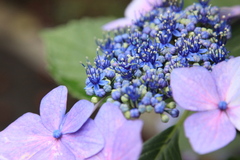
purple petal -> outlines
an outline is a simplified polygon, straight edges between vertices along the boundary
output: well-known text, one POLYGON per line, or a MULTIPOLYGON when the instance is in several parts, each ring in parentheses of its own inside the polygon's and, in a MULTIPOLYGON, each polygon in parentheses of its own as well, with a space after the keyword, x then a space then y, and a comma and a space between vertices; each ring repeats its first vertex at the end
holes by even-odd
POLYGON ((67 114, 65 118, 65 120, 62 128, 62 132, 63 134, 70 133, 77 131, 88 119, 94 110, 95 107, 94 107, 93 103, 90 102, 86 100, 81 100, 76 103, 75 104, 67 114))
POLYGON ((199 52, 197 53, 204 53, 208 51, 208 49, 199 49, 199 52))
POLYGON ((172 33, 174 36, 179 37, 181 36, 181 32, 177 31, 179 30, 174 30, 172 33))
POLYGON ((101 108, 98 113, 95 119, 95 121, 97 125, 101 131, 104 136, 105 140, 105 145, 104 149, 100 152, 98 156, 102 156, 102 153, 105 157, 105 159, 127 159, 137 159, 141 151, 142 145, 141 135, 140 135, 142 127, 142 122, 140 121, 128 121, 126 120, 118 107, 111 103, 105 103, 101 108))
POLYGON ((163 2, 160 0, 132 0, 132 1, 127 7, 125 10, 125 18, 121 18, 108 23, 103 26, 103 30, 111 30, 123 27, 126 27, 132 25, 134 20, 138 19, 142 15, 146 14, 148 12, 152 9, 154 5, 159 5, 163 2))
POLYGON ((194 111, 201 111, 213 109, 217 108, 219 100, 219 99, 214 79, 212 77, 209 71, 202 67, 193 67, 189 68, 178 68, 173 70, 171 74, 171 86, 174 100, 179 104, 182 108, 194 111))
POLYGON ((102 27, 104 29, 102 30, 107 30, 107 31, 123 27, 126 27, 132 25, 133 21, 131 19, 125 18, 121 18, 110 22, 106 24, 102 27))
POLYGON ((160 1, 159 3, 159 0, 132 0, 130 4, 129 4, 125 10, 125 17, 129 18, 129 19, 133 20, 137 19, 141 17, 141 15, 143 15, 150 11, 153 8, 154 4, 159 4, 163 2, 160 1))
POLYGON ((104 137, 106 141, 105 144, 105 149, 107 148, 111 148, 114 144, 115 143, 111 140, 114 139, 117 133, 119 128, 127 122, 125 121, 127 121, 118 107, 111 103, 106 103, 104 104, 103 104, 99 111, 94 120, 99 129, 104 137))
POLYGON ((107 138, 107 141, 114 141, 114 146, 113 144, 112 148, 108 148, 108 152, 112 153, 112 157, 109 157, 109 159, 118 160, 116 159, 123 160, 136 160, 138 159, 142 149, 142 143, 141 134, 141 130, 143 125, 142 121, 138 120, 130 121, 130 120, 126 122, 125 123, 122 127, 121 126, 118 130, 117 134, 115 135, 115 139, 111 139, 107 138))
POLYGON ((230 120, 237 129, 240 130, 240 106, 236 107, 228 108, 226 111, 228 116, 230 120))
POLYGON ((33 156, 32 155, 31 160, 49 160, 76 160, 74 155, 73 154, 67 147, 62 144, 60 140, 55 140, 53 144, 48 146, 48 147, 38 152, 33 156))
POLYGON ((27 159, 29 158, 37 152, 45 148, 50 144, 52 143, 53 139, 51 133, 42 125, 41 121, 40 116, 37 115, 32 113, 26 113, 20 117, 1 132, 0 133, 0 157, 5 157, 9 159, 27 159))
POLYGON ((68 147, 74 155, 75 155, 76 159, 83 159, 92 156, 100 151, 104 146, 104 139, 99 131, 99 130, 93 120, 89 119, 80 129, 80 130, 74 133, 70 134, 63 135, 61 139, 64 145, 68 147))
POLYGON ((110 139, 106 137, 106 142, 113 141, 113 146, 109 146, 104 148, 104 150, 99 153, 88 159, 86 160, 107 160, 105 159, 114 160, 136 160, 138 159, 142 149, 142 146, 141 131, 143 123, 139 120, 134 120, 136 121, 130 121, 126 122, 123 126, 119 128, 117 133, 114 137, 114 139, 110 139))
POLYGON ((99 83, 99 85, 102 85, 103 86, 109 83, 109 82, 105 80, 101 80, 99 83))
POLYGON ((63 118, 66 111, 67 93, 67 88, 64 86, 59 86, 51 91, 45 96, 43 98, 40 105, 40 114, 43 125, 50 131, 55 131, 53 130, 59 129, 59 127, 61 123, 63 118))
POLYGON ((104 152, 99 152, 99 153, 89 158, 85 159, 86 160, 107 160, 103 153, 104 152))
POLYGON ((234 127, 230 121, 225 113, 217 109, 218 110, 216 110, 201 112, 196 113, 190 116, 186 119, 184 124, 185 132, 186 136, 188 137, 193 148, 197 153, 201 154, 205 154, 219 149, 225 146, 229 143, 234 139, 236 135, 236 131, 234 127))
POLYGON ((222 62, 216 65, 213 69, 212 73, 217 85, 219 96, 220 94, 221 101, 225 101, 228 103, 228 107, 233 107, 240 106, 240 85, 239 81, 240 77, 240 57, 231 59, 227 62, 222 62))
POLYGON ((220 17, 225 16, 228 18, 230 18, 239 17, 240 15, 240 5, 236 6, 230 7, 221 7, 220 10, 220 17))

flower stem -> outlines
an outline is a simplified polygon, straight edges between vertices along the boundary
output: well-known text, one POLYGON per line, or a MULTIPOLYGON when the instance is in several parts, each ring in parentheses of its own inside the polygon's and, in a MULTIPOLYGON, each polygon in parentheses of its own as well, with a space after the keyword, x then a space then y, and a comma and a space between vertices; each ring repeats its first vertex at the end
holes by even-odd
POLYGON ((186 109, 177 123, 176 126, 181 126, 185 120, 191 113, 191 112, 187 110, 186 109))
POLYGON ((105 96, 99 100, 95 105, 95 109, 93 110, 95 110, 100 107, 100 105, 103 103, 101 102, 107 98, 107 96, 105 96))

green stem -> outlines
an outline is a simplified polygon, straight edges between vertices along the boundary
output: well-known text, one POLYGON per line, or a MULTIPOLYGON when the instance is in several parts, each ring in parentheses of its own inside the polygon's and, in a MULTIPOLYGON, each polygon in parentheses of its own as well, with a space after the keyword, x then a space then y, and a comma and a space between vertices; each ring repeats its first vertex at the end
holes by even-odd
MULTIPOLYGON (((165 147, 170 140, 171 142, 171 139, 176 133, 177 135, 177 131, 178 132, 181 125, 183 124, 185 120, 191 112, 186 110, 183 114, 179 120, 175 125, 171 133, 169 134, 167 139, 166 140, 167 144, 166 142, 165 147)), ((163 152, 159 152, 154 160, 158 160, 162 153, 163 152)))
POLYGON ((98 101, 95 105, 95 109, 93 110, 96 110, 99 106, 100 108, 100 105, 104 99, 105 100, 107 97, 108 96, 104 96, 103 98, 98 101))
MULTIPOLYGON (((178 122, 177 121, 176 126, 180 126, 182 125, 185 120, 190 114, 191 112, 187 110, 185 110, 178 122)), ((177 128, 178 127, 176 127, 176 128, 177 128)))

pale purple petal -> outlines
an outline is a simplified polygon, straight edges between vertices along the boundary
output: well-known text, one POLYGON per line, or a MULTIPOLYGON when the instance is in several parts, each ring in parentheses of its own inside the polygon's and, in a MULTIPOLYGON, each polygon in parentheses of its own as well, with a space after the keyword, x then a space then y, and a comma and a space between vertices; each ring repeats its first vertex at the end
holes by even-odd
POLYGON ((115 139, 109 139, 106 137, 107 138, 106 141, 114 141, 114 145, 110 148, 108 148, 108 151, 113 153, 111 158, 110 156, 109 159, 110 160, 138 160, 140 154, 142 149, 141 129, 142 129, 143 124, 142 121, 138 120, 130 121, 130 120, 126 122, 125 123, 123 126, 119 128, 117 134, 115 135, 115 139))
POLYGON ((107 144, 110 140, 114 142, 112 146, 109 146, 105 147, 103 151, 94 156, 87 159, 88 160, 136 160, 138 159, 142 149, 141 129, 142 129, 143 122, 139 120, 131 121, 129 120, 121 127, 116 131, 118 131, 114 137, 114 139, 110 139, 107 137, 105 137, 107 144))
POLYGON ((189 138, 191 146, 197 153, 201 154, 205 154, 219 149, 225 146, 229 143, 234 139, 236 135, 236 131, 234 127, 230 121, 225 113, 217 109, 215 110, 195 113, 187 118, 184 123, 184 127, 186 136, 189 138))
POLYGON ((240 57, 231 59, 227 62, 222 62, 216 65, 213 69, 212 74, 216 82, 216 83, 221 100, 221 101, 225 101, 228 103, 228 107, 233 107, 240 106, 240 81, 239 83, 240 77, 240 57))
POLYGON ((100 133, 95 123, 92 119, 89 119, 80 129, 80 130, 76 132, 71 134, 67 134, 62 136, 61 140, 65 146, 67 146, 76 157, 76 159, 82 159, 87 158, 99 152, 104 146, 104 139, 100 133))
POLYGON ((100 151, 99 153, 89 158, 85 159, 86 160, 112 160, 110 159, 106 159, 106 158, 103 153, 103 152, 100 151))
POLYGON ((125 10, 125 17, 126 17, 132 20, 135 20, 141 17, 141 15, 143 15, 150 11, 153 8, 154 4, 158 4, 162 3, 161 1, 157 0, 132 0, 130 4, 129 4, 125 10))
POLYGON ((103 153, 104 152, 98 152, 100 153, 96 154, 89 158, 85 159, 86 160, 107 160, 103 153))
POLYGON ((105 30, 109 30, 107 31, 111 30, 124 27, 130 26, 134 23, 133 22, 131 19, 125 18, 120 18, 118 19, 117 19, 106 24, 102 27, 104 31, 105 30))
POLYGON ((75 104, 67 114, 65 117, 65 120, 62 128, 62 132, 63 134, 70 133, 77 131, 88 119, 93 112, 95 107, 94 107, 93 103, 90 102, 86 100, 81 100, 76 103, 75 104))
POLYGON ((209 71, 202 67, 192 67, 190 68, 177 68, 172 71, 171 76, 171 86, 174 100, 183 108, 188 110, 197 111, 209 110, 217 108, 219 102, 219 98, 214 80, 211 75, 209 71))
POLYGON ((114 154, 108 150, 114 146, 114 140, 119 128, 125 124, 127 120, 124 117, 122 113, 118 107, 111 103, 106 103, 104 104, 103 104, 99 111, 94 120, 96 124, 99 128, 100 132, 101 132, 105 139, 105 146, 103 150, 105 157, 113 157, 110 155, 114 154))
POLYGON ((125 10, 125 14, 124 12, 125 17, 123 18, 118 19, 110 22, 106 24, 102 27, 105 30, 111 30, 124 27, 131 26, 136 19, 140 18, 141 15, 143 15, 152 10, 154 5, 159 5, 163 2, 160 0, 132 0, 130 4, 129 4, 125 10))
MULTIPOLYGON (((132 159, 137 159, 141 151, 142 145, 141 135, 142 123, 141 121, 129 121, 125 119, 122 113, 118 107, 111 103, 105 103, 101 108, 98 113, 95 119, 95 121, 97 125, 101 131, 104 136, 105 140, 105 145, 104 149, 96 156, 102 157, 104 154, 104 160, 119 159, 123 160, 132 159)), ((93 156, 91 160, 96 159, 98 159, 97 158, 93 156)))
POLYGON ((62 144, 60 140, 55 140, 53 144, 49 145, 47 148, 43 149, 35 154, 35 155, 30 158, 29 160, 76 160, 75 157, 71 151, 66 147, 62 144))
POLYGON ((238 6, 228 7, 221 7, 220 10, 220 17, 225 16, 228 18, 240 17, 240 5, 236 5, 238 6))
POLYGON ((1 132, 0 133, 0 157, 5 157, 9 159, 13 159, 24 160, 31 158, 35 153, 45 148, 50 144, 52 143, 54 139, 53 140, 52 133, 51 133, 42 125, 40 117, 38 115, 31 113, 26 113, 20 117, 1 132))
POLYGON ((238 107, 228 108, 226 111, 228 116, 230 120, 236 128, 240 131, 240 106, 238 107))
POLYGON ((61 123, 66 111, 67 93, 67 88, 64 86, 59 86, 51 91, 45 96, 43 98, 40 105, 40 114, 43 125, 50 131, 55 131, 53 130, 59 129, 61 123))

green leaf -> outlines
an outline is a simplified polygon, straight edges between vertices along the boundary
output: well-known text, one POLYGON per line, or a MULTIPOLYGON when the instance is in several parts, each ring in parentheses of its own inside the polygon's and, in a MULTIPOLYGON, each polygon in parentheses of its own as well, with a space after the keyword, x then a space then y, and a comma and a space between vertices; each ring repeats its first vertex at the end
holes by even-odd
POLYGON ((227 41, 226 48, 231 52, 228 54, 235 56, 240 56, 240 44, 239 46, 240 38, 240 21, 239 21, 235 23, 234 23, 232 27, 232 37, 227 41))
POLYGON ((178 143, 179 131, 176 125, 171 127, 154 137, 144 143, 143 149, 140 157, 139 160, 181 160, 181 156, 178 143))
MULTIPOLYGON (((230 8, 230 6, 239 5, 239 0, 227 0, 229 1, 225 0, 210 0, 209 4, 211 4, 215 6, 221 7, 225 6, 229 6, 230 8)), ((184 3, 185 7, 194 3, 198 3, 200 1, 196 0, 184 0, 184 3)))
POLYGON ((87 18, 76 21, 72 21, 67 24, 51 29, 44 30, 41 35, 46 48, 46 56, 48 65, 48 69, 50 73, 57 83, 65 85, 69 90, 70 93, 75 97, 81 99, 85 98, 89 98, 84 91, 86 76, 84 67, 81 65, 80 60, 84 63, 86 62, 86 56, 88 56, 89 60, 93 62, 93 60, 96 55, 96 49, 95 38, 103 37, 103 32, 101 26, 108 22, 112 20, 112 18, 96 18, 94 19, 87 18))

